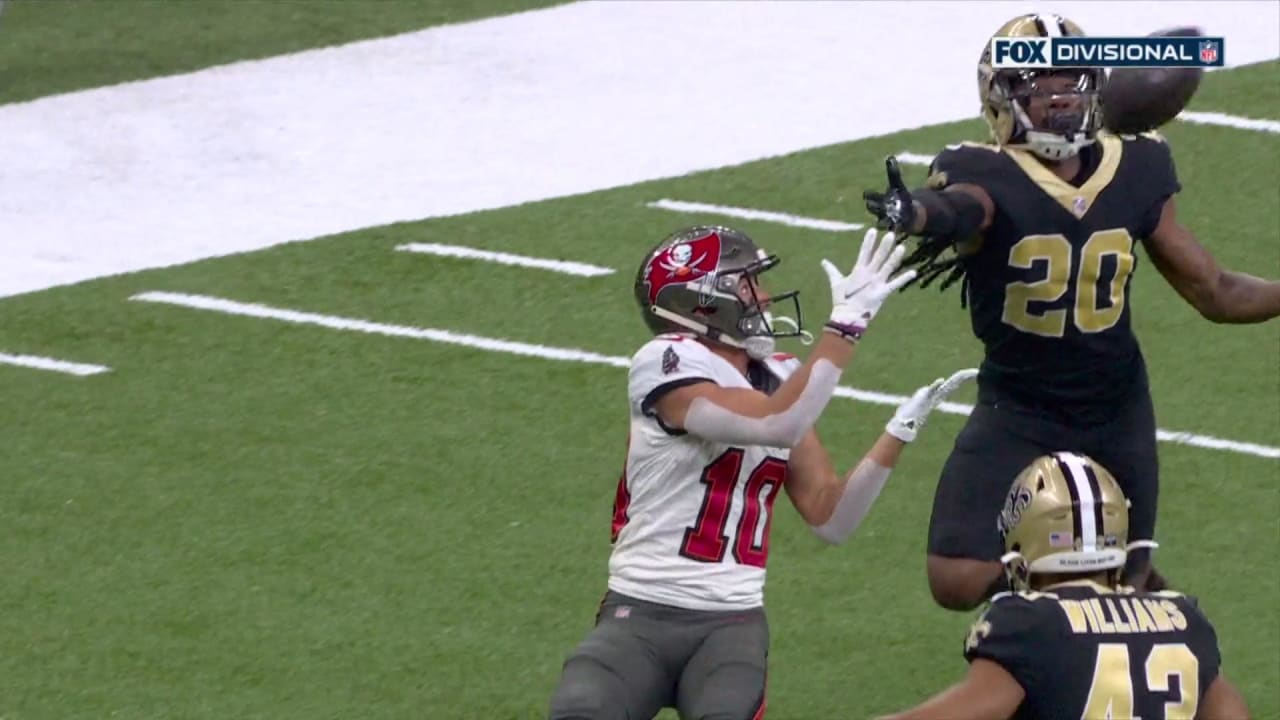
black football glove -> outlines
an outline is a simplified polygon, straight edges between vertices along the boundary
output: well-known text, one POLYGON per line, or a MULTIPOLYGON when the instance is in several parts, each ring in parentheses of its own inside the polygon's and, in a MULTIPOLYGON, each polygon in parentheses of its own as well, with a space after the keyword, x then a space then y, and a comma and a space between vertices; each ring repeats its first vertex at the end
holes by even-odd
POLYGON ((863 196, 868 211, 877 217, 881 228, 891 230, 900 237, 909 233, 915 221, 916 217, 912 196, 902 180, 897 160, 894 156, 887 156, 885 163, 888 180, 888 187, 884 192, 864 191, 863 196))

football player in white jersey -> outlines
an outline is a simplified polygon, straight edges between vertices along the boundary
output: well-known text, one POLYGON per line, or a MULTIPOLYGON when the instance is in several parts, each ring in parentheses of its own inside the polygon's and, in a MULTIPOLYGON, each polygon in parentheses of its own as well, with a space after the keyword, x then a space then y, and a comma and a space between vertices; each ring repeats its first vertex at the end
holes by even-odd
POLYGON ((912 270, 892 277, 904 254, 893 235, 867 231, 853 272, 845 276, 824 259, 834 301, 831 315, 806 362, 773 351, 775 337, 796 336, 813 341, 801 327, 797 292, 769 296, 758 277, 779 262, 740 231, 700 225, 673 233, 644 257, 634 288, 647 325, 656 335, 632 357, 629 381, 631 420, 626 466, 616 493, 608 589, 593 630, 568 659, 551 702, 551 720, 648 720, 665 707, 676 707, 682 719, 752 720, 763 717, 768 631, 762 600, 773 503, 783 489, 813 532, 829 543, 840 544, 854 531, 885 484, 903 446, 913 440, 932 408, 977 371, 968 369, 919 389, 895 414, 880 438, 853 471, 839 476, 813 429, 864 332, 886 298, 914 277, 912 270), (795 320, 773 313, 786 300, 794 304, 795 320))

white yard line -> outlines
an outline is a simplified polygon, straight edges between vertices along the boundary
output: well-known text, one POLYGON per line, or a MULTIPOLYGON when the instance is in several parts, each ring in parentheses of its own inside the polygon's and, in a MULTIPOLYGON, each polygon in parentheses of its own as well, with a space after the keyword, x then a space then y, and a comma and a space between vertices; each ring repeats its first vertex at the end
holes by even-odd
POLYGON ((1209 449, 1223 450, 1269 458, 1280 458, 1280 448, 1253 443, 1223 439, 1185 432, 1157 429, 1156 438, 1161 441, 1209 449))
POLYGON ((701 213, 776 223, 789 226, 836 232, 857 230, 866 227, 862 224, 812 218, 777 212, 757 209, 664 199, 648 203, 648 207, 684 213, 701 213))
POLYGON ((86 376, 103 373, 110 371, 109 367, 98 365, 72 362, 51 358, 37 356, 0 353, 0 364, 5 364, 23 367, 57 372, 79 376, 86 376))
POLYGON ((215 297, 166 292, 145 292, 131 297, 131 300, 177 305, 227 314, 279 320, 295 324, 319 326, 331 329, 439 342, 498 352, 551 359, 603 364, 626 367, 630 364, 626 358, 613 358, 589 352, 456 333, 452 331, 387 324, 277 308, 265 305, 244 303, 215 297))
POLYGON ((1280 121, 1261 119, 1255 119, 1215 112, 1183 112, 1177 118, 1182 121, 1197 124, 1217 125, 1239 129, 1253 130, 1274 133, 1280 133, 1280 121))
POLYGON ((398 251, 480 260, 508 265, 541 269, 567 274, 586 277, 593 277, 612 274, 615 269, 577 262, 547 259, 483 250, 461 246, 432 243, 408 243, 394 248, 398 251))
MULTIPOLYGON (((174 305, 228 314, 279 320, 296 324, 313 325, 333 329, 433 341, 490 351, 555 360, 607 365, 622 368, 630 367, 629 357, 609 356, 578 349, 564 348, 470 335, 445 330, 385 324, 365 320, 325 315, 247 303, 216 297, 166 292, 145 292, 132 296, 131 300, 174 305)), ((1280 448, 1190 433, 1158 430, 1157 439, 1161 441, 1275 459, 1280 457, 1280 448)), ((842 387, 837 388, 835 395, 875 404, 895 406, 907 400, 906 396, 842 387)), ((939 411, 959 415, 968 415, 974 407, 970 405, 947 402, 939 405, 939 411)))

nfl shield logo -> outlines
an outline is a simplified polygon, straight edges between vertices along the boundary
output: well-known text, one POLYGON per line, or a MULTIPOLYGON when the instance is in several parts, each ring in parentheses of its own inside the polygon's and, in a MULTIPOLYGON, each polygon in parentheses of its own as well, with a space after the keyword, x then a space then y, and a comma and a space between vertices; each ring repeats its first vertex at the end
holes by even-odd
POLYGON ((1199 43, 1199 56, 1202 63, 1209 64, 1214 63, 1218 57, 1218 46, 1216 42, 1210 41, 1203 41, 1199 43))

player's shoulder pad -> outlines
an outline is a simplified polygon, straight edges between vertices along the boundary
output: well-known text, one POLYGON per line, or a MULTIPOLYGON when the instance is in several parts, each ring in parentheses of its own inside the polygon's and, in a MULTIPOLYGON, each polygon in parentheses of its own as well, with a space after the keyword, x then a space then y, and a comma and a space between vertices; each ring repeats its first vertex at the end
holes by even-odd
POLYGON ((1165 138, 1156 130, 1136 135, 1123 135, 1113 136, 1119 140, 1123 147, 1122 154, 1135 158, 1142 169, 1149 172, 1173 172, 1174 162, 1171 147, 1165 138))
POLYGON ((678 347, 677 352, 686 353, 696 352, 699 348, 705 350, 706 348, 688 336, 676 333, 667 333, 654 336, 643 344, 632 356, 633 367, 638 362, 642 362, 654 355, 662 353, 667 347, 678 347))
POLYGON ((656 336, 647 342, 632 356, 629 371, 629 394, 634 402, 641 402, 652 390, 670 383, 701 378, 710 380, 714 379, 713 362, 717 359, 712 352, 701 343, 688 337, 677 334, 666 334, 656 336))
POLYGON ((981 659, 999 664, 1028 692, 1040 684, 1046 661, 1050 662, 1061 635, 1063 620, 1055 595, 1049 593, 1022 592, 1018 593, 1002 593, 993 598, 981 616, 971 627, 965 642, 963 655, 968 663, 981 659))
POLYGON ((966 652, 970 652, 984 641, 1002 642, 1031 635, 1040 631, 1049 623, 1056 623, 1055 616, 1061 614, 1055 601, 1059 597, 1053 593, 1037 592, 1003 592, 992 597, 987 608, 971 628, 969 639, 966 643, 966 652))
POLYGON ((1182 613, 1188 626, 1196 633, 1205 634, 1216 644, 1217 633, 1213 622, 1201 606, 1197 597, 1169 590, 1143 593, 1148 597, 1153 597, 1171 601, 1182 613))
POLYGON ((1008 159, 998 146, 971 142, 963 142, 949 145, 936 155, 930 166, 929 178, 925 185, 931 189, 940 190, 951 184, 977 182, 1006 166, 1008 159))
POLYGON ((1104 131, 1099 133, 1099 137, 1115 137, 1123 142, 1138 145, 1161 145, 1168 146, 1168 140, 1157 130, 1148 131, 1136 134, 1115 134, 1104 131))
POLYGON ((1198 597, 1173 590, 1166 589, 1167 590, 1139 592, 1130 590, 1130 592, 1142 596, 1153 598, 1172 600, 1179 604, 1201 613, 1198 597))
POLYGON ((1035 591, 1027 591, 1009 592, 1009 591, 998 593, 991 598, 989 605, 990 609, 1001 608, 1009 609, 1030 607, 1039 610, 1046 608, 1052 608, 1055 602, 1059 599, 1059 595, 1053 592, 1035 591))
POLYGON ((785 381, 792 374, 801 367, 802 363, 800 359, 794 355, 787 353, 774 353, 762 360, 766 368, 780 381, 785 381))
POLYGON ((1172 600, 1190 610, 1195 614, 1203 616, 1203 611, 1201 607, 1197 596, 1190 595, 1171 590, 1161 590, 1145 593, 1151 597, 1172 600))
POLYGON ((1135 150, 1141 150, 1160 155, 1168 155, 1171 151, 1171 147, 1167 139, 1157 131, 1151 131, 1133 135, 1120 135, 1112 136, 1117 138, 1124 144, 1126 151, 1135 150))

